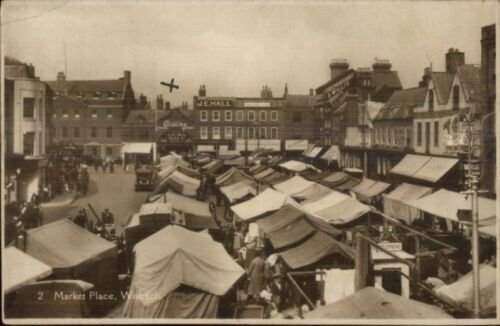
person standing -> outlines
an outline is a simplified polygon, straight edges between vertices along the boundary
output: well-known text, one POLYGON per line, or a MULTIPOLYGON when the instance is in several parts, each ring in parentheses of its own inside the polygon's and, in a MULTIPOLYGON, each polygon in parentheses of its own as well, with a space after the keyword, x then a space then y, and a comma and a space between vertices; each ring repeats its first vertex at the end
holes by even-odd
POLYGON ((107 166, 107 162, 104 160, 103 159, 102 167, 103 173, 106 173, 107 166))
POLYGON ((264 255, 262 250, 258 250, 257 255, 251 262, 247 270, 248 280, 249 281, 247 291, 248 296, 251 301, 257 301, 259 297, 261 291, 265 289, 265 263, 263 255, 264 255))

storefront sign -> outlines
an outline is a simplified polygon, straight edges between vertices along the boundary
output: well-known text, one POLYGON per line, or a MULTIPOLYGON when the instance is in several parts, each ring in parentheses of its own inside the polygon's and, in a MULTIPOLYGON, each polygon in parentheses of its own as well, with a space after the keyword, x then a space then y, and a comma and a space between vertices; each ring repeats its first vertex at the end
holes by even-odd
POLYGON ((285 139, 285 150, 291 151, 294 150, 298 150, 302 151, 306 149, 308 146, 308 140, 297 139, 291 140, 287 139, 286 141, 285 139))
POLYGON ((192 130, 195 128, 192 126, 188 126, 188 124, 184 122, 165 120, 164 120, 162 124, 156 128, 158 129, 156 130, 165 130, 173 128, 179 128, 183 130, 192 130))
POLYGON ((233 105, 233 101, 231 100, 199 100, 196 102, 196 106, 199 107, 232 107, 233 105))
POLYGON ((345 95, 346 90, 350 85, 350 83, 356 73, 353 72, 348 75, 327 88, 324 92, 323 95, 323 100, 328 104, 333 106, 342 96, 344 93, 345 95))
POLYGON ((379 246, 388 251, 402 251, 402 243, 400 242, 381 242, 377 244, 379 245, 379 246))
POLYGON ((271 107, 271 103, 267 102, 244 102, 244 107, 271 107))

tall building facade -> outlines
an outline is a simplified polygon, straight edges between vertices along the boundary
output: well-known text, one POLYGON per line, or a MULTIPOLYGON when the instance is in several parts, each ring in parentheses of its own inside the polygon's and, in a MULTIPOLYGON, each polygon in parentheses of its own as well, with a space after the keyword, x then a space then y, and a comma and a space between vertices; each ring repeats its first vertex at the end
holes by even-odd
POLYGON ((5 111, 5 137, 2 142, 5 149, 5 164, 6 168, 5 175, 7 188, 5 202, 30 200, 32 193, 38 193, 46 182, 45 168, 47 164, 47 160, 45 156, 47 139, 49 135, 47 131, 47 112, 51 105, 51 89, 35 75, 35 69, 32 65, 24 63, 14 58, 6 57, 4 79, 5 91, 4 95, 5 111))
POLYGON ((65 144, 69 143, 82 146, 85 154, 96 157, 103 157, 108 156, 116 158, 120 156, 123 138, 122 131, 122 126, 131 110, 135 108, 136 103, 131 82, 131 71, 125 71, 122 78, 106 80, 67 80, 63 72, 58 73, 56 81, 49 81, 48 83, 54 92, 54 103, 51 118, 54 137, 54 144, 65 144))

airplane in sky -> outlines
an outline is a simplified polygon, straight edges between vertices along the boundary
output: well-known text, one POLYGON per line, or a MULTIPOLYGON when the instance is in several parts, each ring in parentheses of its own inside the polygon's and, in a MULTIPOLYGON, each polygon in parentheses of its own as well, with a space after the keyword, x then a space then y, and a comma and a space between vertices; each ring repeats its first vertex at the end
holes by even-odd
POLYGON ((161 84, 165 86, 169 87, 169 92, 171 93, 173 89, 179 89, 179 85, 175 85, 174 82, 174 78, 172 78, 170 83, 167 83, 162 81, 161 84))

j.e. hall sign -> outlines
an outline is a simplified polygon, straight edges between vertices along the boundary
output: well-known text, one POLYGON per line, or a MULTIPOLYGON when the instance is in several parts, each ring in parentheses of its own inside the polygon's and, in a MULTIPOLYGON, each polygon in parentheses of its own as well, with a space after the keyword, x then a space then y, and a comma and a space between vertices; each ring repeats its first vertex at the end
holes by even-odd
POLYGON ((231 100, 199 100, 196 102, 196 106, 199 107, 232 107, 233 105, 233 101, 231 100))

